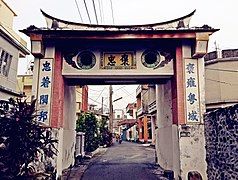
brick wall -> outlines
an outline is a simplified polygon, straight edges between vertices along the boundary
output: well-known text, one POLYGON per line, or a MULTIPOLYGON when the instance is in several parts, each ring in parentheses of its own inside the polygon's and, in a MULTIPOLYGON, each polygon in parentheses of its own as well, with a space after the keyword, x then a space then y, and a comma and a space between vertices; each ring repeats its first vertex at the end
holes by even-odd
POLYGON ((221 108, 214 111, 210 112, 205 115, 205 128, 206 148, 207 152, 206 156, 206 160, 208 165, 207 171, 208 175, 208 179, 214 180, 221 179, 221 180, 226 179, 236 179, 238 176, 238 117, 238 103, 237 105, 225 108, 221 108))

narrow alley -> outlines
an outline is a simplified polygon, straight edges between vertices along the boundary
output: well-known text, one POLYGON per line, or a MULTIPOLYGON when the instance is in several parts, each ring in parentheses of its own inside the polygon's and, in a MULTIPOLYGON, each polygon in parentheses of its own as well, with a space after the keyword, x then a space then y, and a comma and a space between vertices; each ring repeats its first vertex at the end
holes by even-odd
POLYGON ((140 180, 149 180, 158 179, 154 173, 153 174, 153 169, 155 169, 155 150, 150 147, 146 147, 141 144, 132 143, 128 142, 122 142, 122 145, 115 142, 112 147, 108 148, 107 152, 103 155, 88 168, 81 179, 86 180, 135 180, 133 179, 140 180))

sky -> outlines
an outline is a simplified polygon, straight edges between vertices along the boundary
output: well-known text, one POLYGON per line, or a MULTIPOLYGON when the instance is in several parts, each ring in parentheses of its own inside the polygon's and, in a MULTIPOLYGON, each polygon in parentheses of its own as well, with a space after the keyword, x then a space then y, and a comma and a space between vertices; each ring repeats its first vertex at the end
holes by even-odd
MULTIPOLYGON (((196 9, 196 12, 192 18, 190 23, 190 27, 199 26, 206 24, 214 28, 221 29, 212 35, 209 42, 209 51, 214 51, 216 46, 219 50, 228 49, 234 49, 238 48, 238 21, 237 0, 198 0, 196 1, 190 0, 122 0, 85 0, 89 13, 92 24, 96 24, 96 20, 92 2, 94 1, 98 17, 99 24, 112 24, 119 25, 148 24, 166 21, 186 15, 196 9), (101 7, 101 16, 99 7, 101 7), (113 7, 111 10, 111 2, 113 7)), ((84 4, 84 0, 5 0, 18 16, 14 19, 14 29, 18 30, 26 28, 31 25, 34 25, 38 27, 45 27, 46 25, 44 18, 41 13, 40 9, 51 15, 61 19, 77 22, 90 23, 86 11, 84 4), (80 18, 76 3, 77 1, 82 20, 80 18)), ((125 87, 121 86, 115 86, 114 89, 119 89, 113 96, 128 96, 115 103, 115 106, 122 107, 122 104, 126 106, 126 101, 135 101, 130 94, 135 93, 136 86, 125 87), (125 93, 125 88, 129 92, 125 93)), ((94 94, 89 96, 95 101, 89 100, 89 102, 99 104, 102 96, 108 96, 108 87, 104 86, 100 87, 90 87, 91 94, 94 94)), ((24 74, 28 63, 34 57, 28 57, 27 60, 20 61, 19 66, 19 74, 24 74)), ((22 34, 20 35, 30 44, 29 38, 22 34)))

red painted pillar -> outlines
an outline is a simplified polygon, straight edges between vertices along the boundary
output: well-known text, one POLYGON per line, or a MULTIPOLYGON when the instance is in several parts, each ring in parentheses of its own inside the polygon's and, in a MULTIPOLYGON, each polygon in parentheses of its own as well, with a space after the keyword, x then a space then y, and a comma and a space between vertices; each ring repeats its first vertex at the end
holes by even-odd
POLYGON ((172 79, 172 106, 173 112, 172 110, 173 116, 173 124, 184 124, 185 122, 185 114, 184 95, 184 81, 183 76, 184 78, 183 71, 183 61, 182 46, 178 46, 176 49, 176 59, 174 65, 175 74, 172 79))
POLYGON ((82 87, 82 111, 87 112, 88 110, 88 86, 86 85, 82 87))
POLYGON ((143 138, 142 131, 142 122, 140 118, 138 120, 139 134, 139 139, 142 139, 143 138))
POLYGON ((53 77, 52 90, 52 94, 51 117, 51 127, 56 128, 64 127, 63 126, 63 112, 64 108, 63 104, 64 100, 64 80, 62 74, 62 57, 61 52, 56 49, 55 56, 55 58, 53 62, 53 77))
POLYGON ((148 140, 148 120, 146 114, 143 118, 144 132, 144 142, 147 142, 148 140))

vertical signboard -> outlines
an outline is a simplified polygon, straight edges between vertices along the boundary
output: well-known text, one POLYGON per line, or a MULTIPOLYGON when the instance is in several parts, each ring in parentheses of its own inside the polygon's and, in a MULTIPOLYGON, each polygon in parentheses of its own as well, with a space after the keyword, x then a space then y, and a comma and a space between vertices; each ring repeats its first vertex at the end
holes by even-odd
POLYGON ((186 114, 187 123, 200 123, 200 109, 199 92, 198 73, 198 64, 197 59, 185 59, 185 77, 185 89, 186 114))
POLYGON ((40 60, 39 75, 38 94, 38 121, 45 123, 47 125, 49 125, 50 121, 49 123, 51 99, 52 80, 52 59, 42 59, 40 60))

